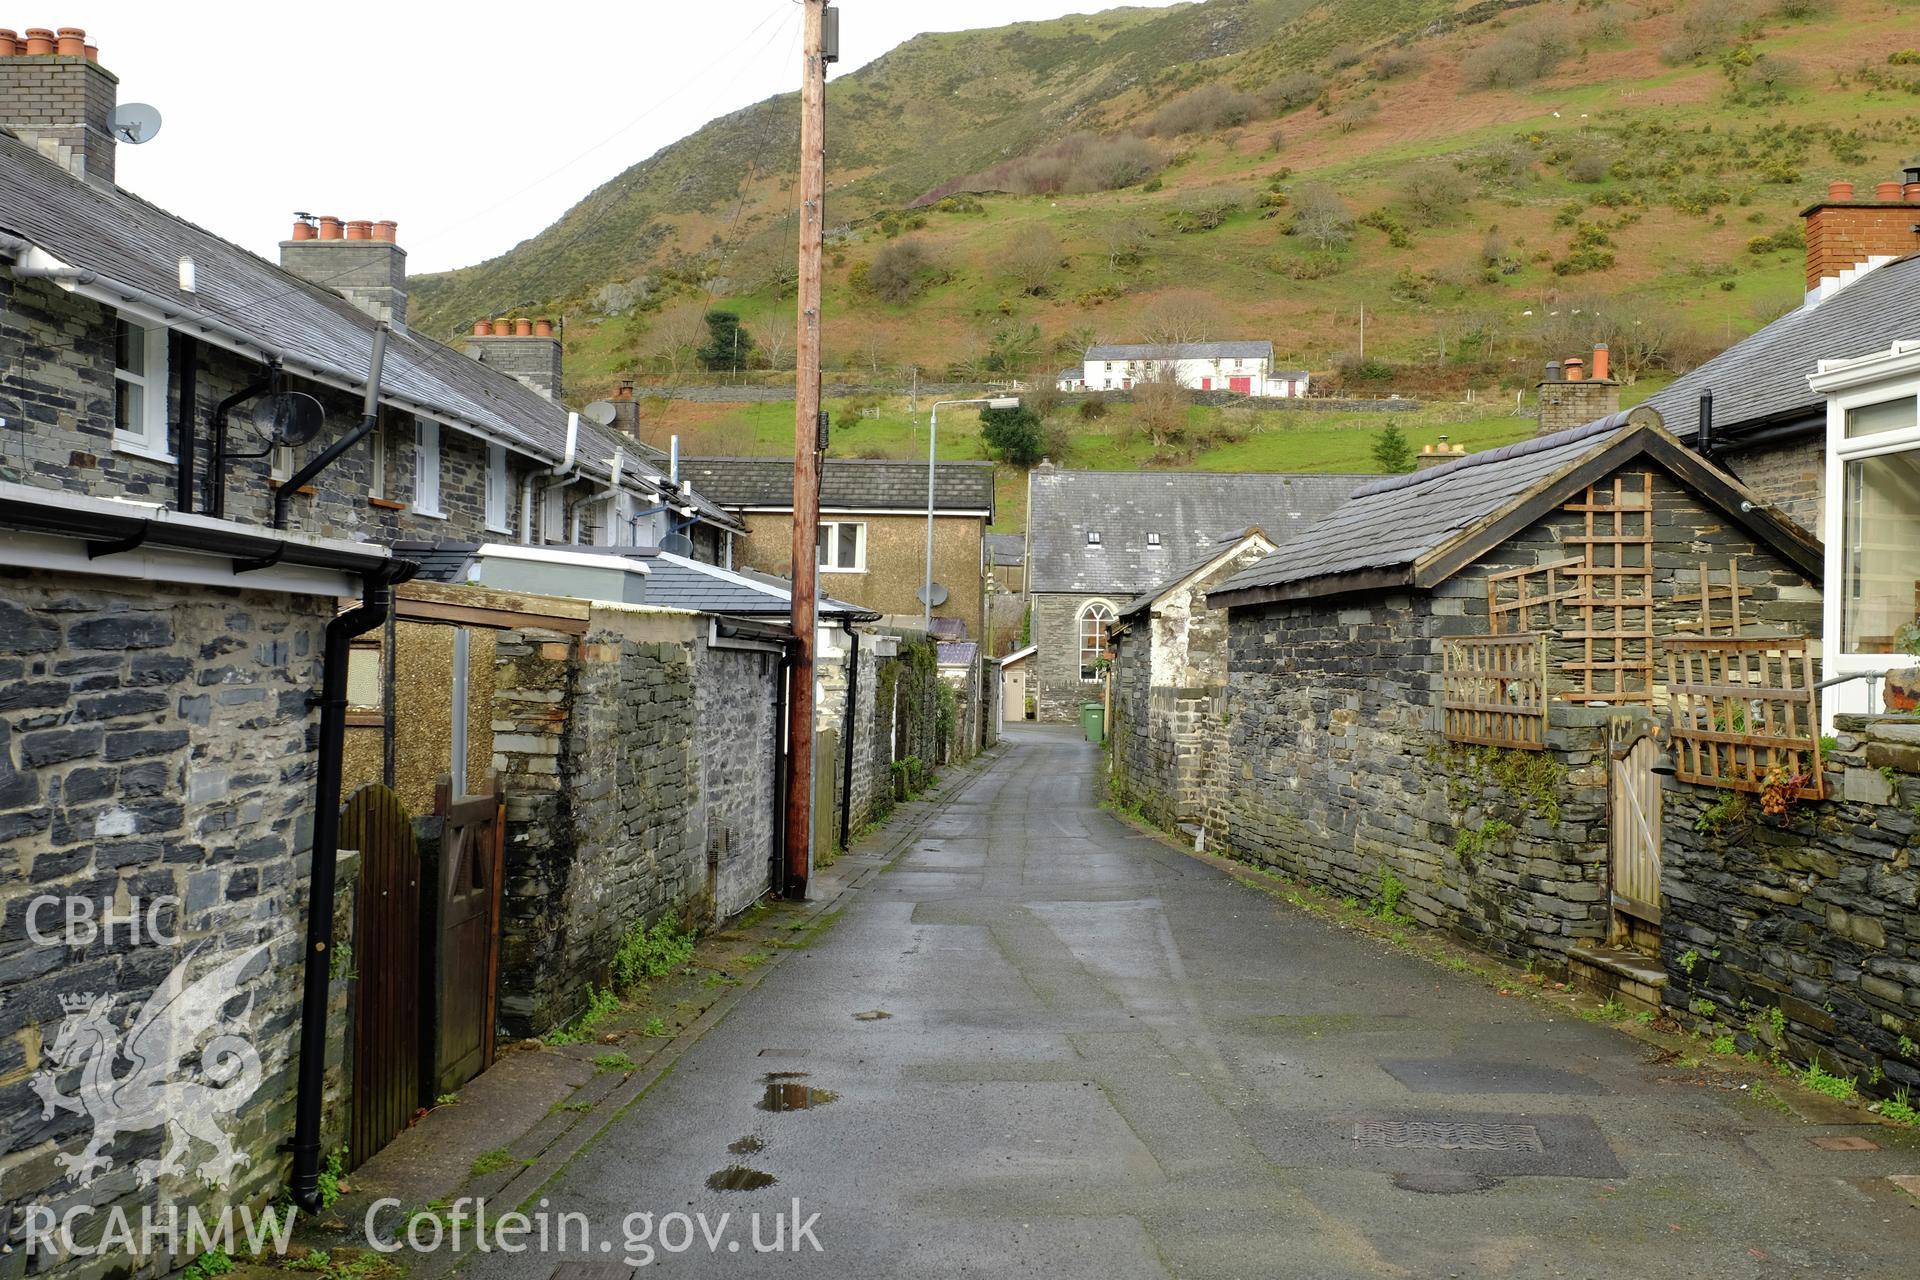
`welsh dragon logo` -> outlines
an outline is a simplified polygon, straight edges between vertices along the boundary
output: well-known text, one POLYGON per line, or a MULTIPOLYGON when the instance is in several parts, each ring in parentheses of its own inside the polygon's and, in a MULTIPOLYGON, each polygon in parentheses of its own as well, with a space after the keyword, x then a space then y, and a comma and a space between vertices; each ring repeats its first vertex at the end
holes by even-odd
POLYGON ((30 1084, 43 1102, 43 1120, 64 1109, 92 1119, 93 1138, 81 1154, 61 1153, 55 1157, 71 1181, 83 1187, 113 1167, 111 1150, 118 1134, 164 1128, 168 1142, 159 1158, 139 1161, 134 1174, 143 1188, 163 1176, 184 1174, 193 1138, 212 1148, 212 1154, 195 1171, 206 1185, 217 1186, 251 1161, 247 1154, 236 1150, 221 1121, 245 1104, 262 1082, 262 1065, 242 1020, 252 1001, 230 1021, 222 1013, 237 991, 242 974, 268 950, 264 943, 189 983, 186 974, 194 956, 184 958, 146 1001, 122 1037, 112 1021, 113 994, 62 996, 65 1015, 48 1057, 51 1065, 37 1072, 30 1084), (208 1028, 214 1033, 196 1055, 206 1083, 174 1077, 208 1028), (59 1075, 80 1066, 79 1090, 71 1096, 59 1092, 59 1075), (125 1075, 115 1074, 122 1059, 133 1065, 125 1075))

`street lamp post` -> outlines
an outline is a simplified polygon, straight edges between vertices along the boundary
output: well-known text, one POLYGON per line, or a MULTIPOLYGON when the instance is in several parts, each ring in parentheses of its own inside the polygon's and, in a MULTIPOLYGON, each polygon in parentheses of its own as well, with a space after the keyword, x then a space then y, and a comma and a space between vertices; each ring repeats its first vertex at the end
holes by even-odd
POLYGON ((932 407, 930 419, 927 490, 925 573, 921 596, 923 603, 923 627, 931 635, 934 538, 937 419, 939 409, 944 406, 980 405, 992 409, 1017 409, 1021 403, 1018 397, 992 397, 936 401, 932 407))

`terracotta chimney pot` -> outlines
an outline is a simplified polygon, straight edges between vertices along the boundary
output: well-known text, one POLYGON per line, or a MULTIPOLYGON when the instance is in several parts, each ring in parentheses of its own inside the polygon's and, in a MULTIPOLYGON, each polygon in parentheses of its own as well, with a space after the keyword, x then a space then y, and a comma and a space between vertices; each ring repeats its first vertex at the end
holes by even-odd
POLYGON ((373 224, 373 239, 388 243, 397 243, 397 222, 393 220, 381 220, 373 224))
POLYGON ((292 229, 291 239, 295 241, 306 241, 314 239, 316 235, 315 227, 309 222, 304 219, 296 219, 292 229))
POLYGON ((89 61, 98 62, 98 46, 90 43, 84 45, 84 55, 89 61))
POLYGON ((491 336, 492 332, 492 326, 490 321, 485 320, 475 321, 473 328, 473 336, 478 337, 484 337, 491 336))
POLYGON ((1610 375, 1610 351, 1607 343, 1595 343, 1592 354, 1591 376, 1595 379, 1608 379, 1610 375))
POLYGON ((1827 195, 1828 201, 1849 202, 1854 199, 1854 185, 1851 181, 1837 180, 1830 182, 1827 195))
POLYGON ((1875 189, 1875 200, 1884 203, 1899 203, 1902 199, 1902 183, 1894 181, 1878 182, 1875 189))
POLYGON ((1904 198, 1906 203, 1913 204, 1920 203, 1920 181, 1905 184, 1904 191, 1904 198))
POLYGON ((17 32, 11 29, 0 29, 0 57, 13 57, 19 50, 19 38, 17 32))
POLYGON ((30 56, 44 56, 54 54, 56 45, 54 33, 51 29, 39 28, 28 28, 25 34, 25 55, 30 56))
POLYGON ((85 29, 68 27, 58 29, 56 51, 61 56, 83 57, 85 46, 85 29))
POLYGON ((1570 357, 1563 363, 1564 381, 1579 381, 1584 379, 1584 360, 1579 357, 1570 357))
POLYGON ((533 336, 534 323, 531 318, 516 317, 513 321, 513 331, 516 336, 524 337, 533 336))
POLYGON ((319 240, 338 240, 342 238, 342 222, 337 216, 323 215, 318 218, 319 240))
POLYGON ((553 337, 554 323, 550 318, 539 318, 534 323, 534 335, 542 337, 553 337))
POLYGON ((372 238, 371 222, 366 220, 351 220, 346 223, 346 240, 364 241, 372 238))

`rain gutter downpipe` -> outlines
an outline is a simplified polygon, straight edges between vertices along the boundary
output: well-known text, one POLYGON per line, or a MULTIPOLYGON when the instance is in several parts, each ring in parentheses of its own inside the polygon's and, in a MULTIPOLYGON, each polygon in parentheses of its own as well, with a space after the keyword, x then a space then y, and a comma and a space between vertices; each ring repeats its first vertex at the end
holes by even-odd
POLYGON ((344 734, 347 705, 347 671, 352 639, 383 626, 391 609, 393 584, 412 576, 413 565, 401 561, 362 575, 362 603, 330 620, 325 629, 321 691, 319 697, 318 771, 315 784, 309 908, 304 955, 291 1193, 296 1204, 309 1211, 319 1210, 318 1177, 320 1165, 324 1078, 328 1040, 327 1013, 331 972, 344 734))
MULTIPOLYGON (((580 427, 580 416, 578 412, 569 412, 563 457, 561 462, 546 472, 546 478, 540 486, 543 517, 547 508, 546 499, 548 492, 557 487, 563 488, 575 478, 580 427)), ((565 539, 556 539, 555 532, 542 527, 542 539, 549 542, 565 539)), ((568 513, 563 503, 563 527, 567 522, 568 513)), ((564 527, 560 532, 563 536, 567 531, 564 527)))
POLYGON ((274 493, 272 526, 277 530, 286 528, 286 506, 295 494, 331 465, 338 457, 370 435, 379 425, 379 395, 385 354, 390 332, 389 324, 383 321, 376 324, 363 406, 363 415, 359 424, 335 441, 277 488, 274 493))

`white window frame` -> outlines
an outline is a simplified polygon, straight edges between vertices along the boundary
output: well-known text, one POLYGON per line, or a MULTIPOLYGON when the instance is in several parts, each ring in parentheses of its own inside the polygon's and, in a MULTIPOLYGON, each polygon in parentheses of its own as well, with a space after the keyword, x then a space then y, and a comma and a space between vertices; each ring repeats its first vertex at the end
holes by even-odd
POLYGON ((1159 547, 1163 544, 1160 533, 1156 531, 1149 531, 1146 536, 1146 545, 1150 547, 1159 547))
POLYGON ((1111 641, 1111 629, 1118 617, 1117 608, 1109 601, 1102 599, 1093 599, 1085 602, 1076 614, 1075 633, 1076 650, 1082 683, 1098 683, 1101 677, 1097 667, 1098 660, 1105 656, 1111 641), (1096 609, 1105 611, 1105 628, 1103 635, 1108 643, 1098 650, 1092 663, 1088 661, 1089 649, 1087 643, 1086 625, 1089 618, 1096 609), (1088 674, 1090 667, 1095 668, 1092 674, 1088 674))
POLYGON ((511 534, 510 489, 511 472, 508 463, 508 452, 505 446, 497 443, 488 443, 485 485, 485 527, 491 532, 511 534))
POLYGON ((414 489, 412 507, 415 514, 431 518, 446 518, 441 505, 442 460, 440 424, 427 419, 416 419, 416 433, 414 457, 414 489))
POLYGON ((170 449, 168 404, 170 385, 168 362, 169 332, 165 325, 150 321, 132 312, 114 311, 115 330, 114 337, 115 418, 112 438, 115 451, 171 464, 178 459, 170 449), (123 323, 140 332, 145 369, 137 374, 119 367, 118 358, 118 326, 123 323), (122 383, 141 388, 140 422, 124 429, 118 421, 118 390, 122 383))
POLYGON ((865 573, 868 538, 867 521, 829 519, 819 522, 820 535, 817 544, 817 571, 821 573, 865 573), (849 565, 830 562, 839 550, 839 530, 846 525, 856 529, 855 562, 849 565), (823 553, 829 558, 823 561, 819 553, 823 553))
POLYGON ((387 424, 383 415, 369 434, 369 474, 368 497, 386 501, 387 495, 386 475, 387 469, 387 445, 386 432, 387 424))
POLYGON ((541 541, 548 545, 559 545, 567 543, 565 485, 559 482, 551 482, 543 491, 541 503, 541 541))
MULTIPOLYGON (((1889 351, 1851 360, 1822 362, 1821 371, 1809 379, 1814 390, 1827 396, 1826 472, 1822 524, 1826 554, 1821 657, 1824 678, 1881 673, 1913 665, 1916 659, 1900 653, 1853 653, 1842 648, 1845 599, 1846 513, 1845 471, 1848 463, 1891 454, 1920 451, 1920 423, 1908 428, 1851 438, 1845 435, 1849 411, 1911 396, 1920 407, 1920 343, 1900 342, 1889 351)), ((1878 712, 1880 705, 1878 681, 1854 680, 1822 691, 1820 717, 1829 731, 1837 714, 1878 712)))

